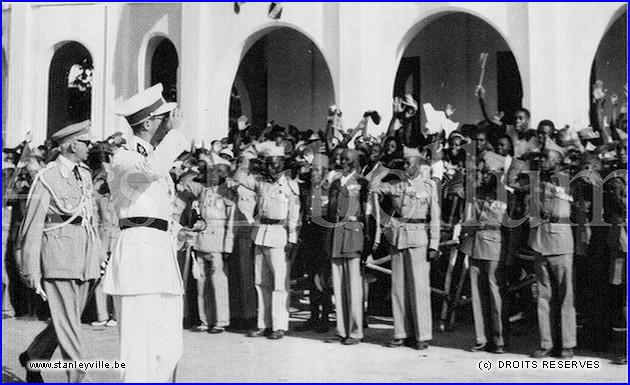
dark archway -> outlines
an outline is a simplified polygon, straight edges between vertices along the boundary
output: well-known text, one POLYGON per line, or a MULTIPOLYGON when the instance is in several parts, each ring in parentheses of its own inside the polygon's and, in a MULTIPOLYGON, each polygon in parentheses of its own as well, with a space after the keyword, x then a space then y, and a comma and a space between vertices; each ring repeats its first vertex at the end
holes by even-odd
POLYGON ((149 44, 149 48, 155 47, 153 52, 150 56, 150 86, 154 85, 158 83, 162 83, 164 87, 163 96, 169 102, 177 102, 177 85, 178 55, 175 46, 168 38, 160 37, 155 37, 149 44))
POLYGON ((301 32, 287 27, 281 27, 268 33, 254 43, 248 51, 244 54, 234 81, 230 109, 230 125, 234 126, 238 111, 248 117, 255 128, 263 128, 269 120, 284 126, 293 125, 302 131, 310 130, 317 131, 325 128, 327 107, 335 103, 334 87, 328 66, 323 55, 314 42, 301 32), (237 101, 241 106, 236 106, 237 101))
POLYGON ((48 103, 48 114, 47 137, 67 125, 89 119, 91 114, 92 73, 93 69, 92 57, 86 47, 76 41, 70 41, 57 48, 51 61, 49 72, 48 103))
MULTIPOLYGON (((627 85, 627 51, 628 47, 627 40, 627 11, 626 11, 614 21, 603 37, 599 45, 594 59, 592 64, 589 88, 589 100, 593 100, 592 91, 592 87, 597 80, 602 80, 604 88, 609 99, 604 105, 604 116, 610 116, 612 108, 610 101, 610 97, 614 94, 618 96, 620 105, 627 104, 627 98, 625 94, 624 85, 627 85)), ((590 123, 594 126, 597 121, 597 116, 595 104, 590 102, 590 123)))
MULTIPOLYGON (((509 46, 501 34, 489 24, 480 18, 466 12, 451 12, 438 17, 421 29, 405 49, 397 73, 394 86, 393 95, 397 97, 409 92, 420 104, 431 103, 436 110, 443 110, 448 103, 457 109, 453 119, 461 123, 476 123, 483 118, 474 93, 480 78, 480 54, 484 52, 488 54, 483 85, 487 92, 486 98, 487 110, 492 114, 498 111, 504 111, 506 118, 511 119, 515 110, 522 107, 523 90, 518 66, 509 46)), ((424 124, 425 119, 422 115, 417 124, 424 124)))

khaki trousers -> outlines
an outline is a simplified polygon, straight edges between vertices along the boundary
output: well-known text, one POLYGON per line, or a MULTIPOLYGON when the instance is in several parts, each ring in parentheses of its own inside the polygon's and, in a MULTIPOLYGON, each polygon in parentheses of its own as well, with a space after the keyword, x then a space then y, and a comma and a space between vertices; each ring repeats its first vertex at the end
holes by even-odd
POLYGON ((288 286, 288 266, 284 248, 274 248, 257 245, 255 253, 255 285, 258 296, 258 327, 262 329, 270 328, 276 331, 281 330, 288 331, 289 325, 289 297, 287 288, 288 286))
POLYGON ((363 339, 363 282, 360 267, 360 258, 358 256, 354 258, 332 258, 332 277, 337 322, 337 334, 343 338, 363 339))
POLYGON ((541 348, 548 349, 560 346, 567 349, 576 347, 576 315, 574 305, 573 280, 573 254, 561 254, 563 255, 543 256, 539 255, 535 257, 535 267, 538 290, 538 314, 541 348))
MULTIPOLYGON (((47 279, 42 282, 47 296, 51 315, 51 323, 36 337, 28 348, 27 353, 31 360, 49 360, 59 345, 63 359, 67 361, 84 360, 80 338, 81 330, 81 316, 85 306, 89 289, 89 282, 65 279, 63 280, 47 279)), ((85 374, 84 370, 67 370, 68 382, 81 382, 85 374)))
POLYGON ((427 247, 422 247, 399 250, 392 255, 392 308, 394 323, 394 338, 398 339, 413 338, 417 341, 428 341, 432 339, 432 320, 430 274, 430 264, 427 260, 427 247))
POLYGON ((197 251, 196 254, 199 271, 199 276, 197 280, 198 303, 199 315, 202 324, 208 326, 227 327, 230 323, 229 293, 228 288, 228 266, 224 263, 223 254, 219 252, 209 253, 205 253, 197 251))

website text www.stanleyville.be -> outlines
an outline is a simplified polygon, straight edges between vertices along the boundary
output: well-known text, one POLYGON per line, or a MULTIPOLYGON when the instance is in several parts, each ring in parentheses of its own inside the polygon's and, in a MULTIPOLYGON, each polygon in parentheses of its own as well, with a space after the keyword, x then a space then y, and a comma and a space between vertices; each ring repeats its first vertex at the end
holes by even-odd
POLYGON ((122 370, 126 368, 126 363, 119 361, 106 361, 102 360, 86 361, 66 361, 58 360, 56 361, 29 361, 28 366, 29 370, 36 371, 44 369, 47 370, 62 370, 75 369, 87 371, 88 370, 122 370))

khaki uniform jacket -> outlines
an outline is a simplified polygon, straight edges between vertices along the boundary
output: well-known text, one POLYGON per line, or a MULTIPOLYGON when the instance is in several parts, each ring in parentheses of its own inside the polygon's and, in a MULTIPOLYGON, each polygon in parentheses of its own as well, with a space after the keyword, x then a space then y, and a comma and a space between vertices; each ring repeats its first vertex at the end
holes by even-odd
POLYGON ((540 199, 540 213, 543 220, 542 223, 536 223, 535 219, 530 219, 530 232, 528 241, 528 245, 534 250, 544 256, 549 255, 572 254, 574 251, 574 240, 570 221, 570 217, 572 197, 561 187, 549 182, 542 182, 539 195, 540 199))
POLYGON ((47 279, 78 279, 83 281, 98 278, 100 274, 100 264, 106 257, 97 233, 96 222, 93 216, 94 211, 93 190, 90 170, 84 163, 78 164, 82 182, 77 180, 73 172, 74 163, 61 156, 38 173, 33 182, 27 203, 25 216, 20 231, 18 244, 21 248, 21 253, 18 252, 18 268, 21 276, 41 277, 47 279), (71 216, 75 214, 83 218, 83 224, 63 224, 60 216, 71 216))
POLYGON ((256 245, 277 248, 284 248, 287 243, 297 243, 298 225, 300 215, 299 188, 297 182, 283 174, 278 180, 271 182, 243 173, 237 173, 234 179, 244 187, 256 192, 258 197, 258 219, 263 218, 282 221, 280 224, 265 224, 257 223, 257 229, 254 241, 256 245))
POLYGON ((206 222, 207 226, 203 231, 199 232, 195 249, 196 250, 207 253, 217 252, 226 253, 232 253, 234 244, 234 233, 233 229, 235 206, 235 195, 224 185, 221 186, 207 187, 203 189, 199 198, 199 205, 201 216, 206 222))
POLYGON ((461 247, 462 252, 474 259, 496 261, 501 260, 503 242, 502 237, 501 225, 507 213, 507 204, 498 200, 486 200, 476 199, 472 207, 473 213, 482 227, 474 232, 469 236, 463 239, 461 247))
POLYGON ((383 231, 386 238, 393 246, 400 250, 410 248, 427 246, 434 250, 438 250, 440 239, 440 209, 438 199, 437 184, 432 180, 420 176, 410 181, 401 181, 393 183, 384 183, 373 186, 371 191, 380 195, 389 195, 392 199, 393 208, 399 214, 400 218, 391 218, 383 231), (428 220, 430 223, 408 223, 407 219, 428 220))
POLYGON ((368 187, 368 181, 360 176, 356 173, 342 184, 342 177, 337 178, 331 183, 328 194, 328 217, 330 221, 334 223, 332 231, 332 246, 331 257, 336 258, 359 257, 364 250, 366 245, 365 233, 364 229, 365 225, 365 204, 367 199, 368 187))

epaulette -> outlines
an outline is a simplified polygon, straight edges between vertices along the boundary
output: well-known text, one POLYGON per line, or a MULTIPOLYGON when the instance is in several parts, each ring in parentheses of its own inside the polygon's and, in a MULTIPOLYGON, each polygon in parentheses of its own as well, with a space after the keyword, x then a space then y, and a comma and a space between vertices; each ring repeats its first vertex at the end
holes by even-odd
POLYGON ((45 165, 45 167, 38 171, 33 182, 36 180, 41 178, 46 174, 56 167, 59 163, 57 161, 53 161, 49 163, 45 165))

